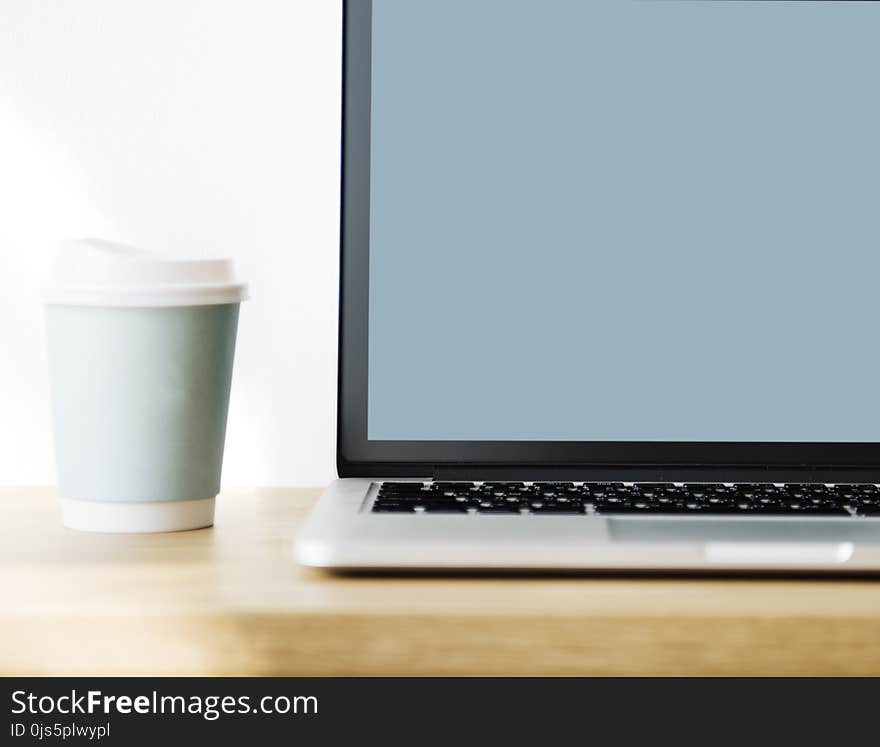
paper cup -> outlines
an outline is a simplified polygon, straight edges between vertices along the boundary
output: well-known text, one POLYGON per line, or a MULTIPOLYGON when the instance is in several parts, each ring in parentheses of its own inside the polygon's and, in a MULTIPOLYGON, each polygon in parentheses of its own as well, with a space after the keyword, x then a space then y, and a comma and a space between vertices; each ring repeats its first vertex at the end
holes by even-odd
POLYGON ((162 532, 200 528, 213 524, 215 497, 219 491, 239 308, 246 288, 235 281, 227 261, 173 261, 105 242, 87 241, 62 246, 55 286, 46 294, 49 368, 56 450, 57 474, 64 525, 74 529, 105 532, 162 532))

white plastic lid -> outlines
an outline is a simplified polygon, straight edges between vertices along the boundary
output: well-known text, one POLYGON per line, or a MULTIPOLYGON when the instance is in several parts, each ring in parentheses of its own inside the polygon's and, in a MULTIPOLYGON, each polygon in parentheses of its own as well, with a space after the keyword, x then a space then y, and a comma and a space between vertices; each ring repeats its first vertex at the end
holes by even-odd
POLYGON ((98 239, 59 242, 55 255, 52 284, 44 293, 45 303, 55 305, 110 306, 123 307, 164 307, 237 303, 247 299, 247 286, 235 279, 232 261, 227 259, 180 259, 161 255, 122 244, 98 239))

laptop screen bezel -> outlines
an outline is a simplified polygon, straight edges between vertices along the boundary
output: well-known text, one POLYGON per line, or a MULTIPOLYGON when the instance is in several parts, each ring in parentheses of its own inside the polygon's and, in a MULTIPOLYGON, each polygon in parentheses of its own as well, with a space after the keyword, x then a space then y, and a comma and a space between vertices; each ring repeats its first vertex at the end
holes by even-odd
POLYGON ((547 475, 617 469, 623 479, 646 468, 670 478, 696 470, 720 470, 731 479, 771 478, 774 470, 784 471, 786 479, 809 478, 818 470, 832 470, 845 475, 851 471, 861 479, 880 479, 880 443, 683 442, 431 441, 380 441, 368 439, 368 353, 371 119, 370 115, 372 0, 345 0, 343 8, 343 67, 340 292, 337 464, 340 477, 401 476, 431 476, 440 468, 514 467, 539 469, 547 475))

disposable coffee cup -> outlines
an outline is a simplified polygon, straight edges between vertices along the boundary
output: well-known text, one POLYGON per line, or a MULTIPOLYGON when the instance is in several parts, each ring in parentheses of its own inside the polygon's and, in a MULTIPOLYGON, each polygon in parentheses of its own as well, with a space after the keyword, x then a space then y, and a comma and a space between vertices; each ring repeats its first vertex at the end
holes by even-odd
POLYGON ((246 286, 236 280, 230 260, 179 260, 110 242, 91 239, 64 243, 57 249, 52 285, 46 291, 49 373, 56 450, 57 478, 64 524, 72 529, 101 532, 162 532, 194 529, 213 525, 215 498, 219 491, 240 302, 246 298, 246 286))

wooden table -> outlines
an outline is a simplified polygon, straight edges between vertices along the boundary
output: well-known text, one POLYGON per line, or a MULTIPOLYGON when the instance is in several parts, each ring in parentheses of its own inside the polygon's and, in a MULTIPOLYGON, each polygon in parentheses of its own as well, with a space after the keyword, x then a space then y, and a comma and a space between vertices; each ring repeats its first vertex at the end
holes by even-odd
POLYGON ((124 536, 82 534, 61 528, 58 500, 51 489, 0 488, 0 674, 427 675, 880 674, 880 580, 723 579, 579 577, 336 577, 298 567, 291 558, 292 538, 319 490, 240 490, 220 495, 215 529, 180 534, 124 536))

